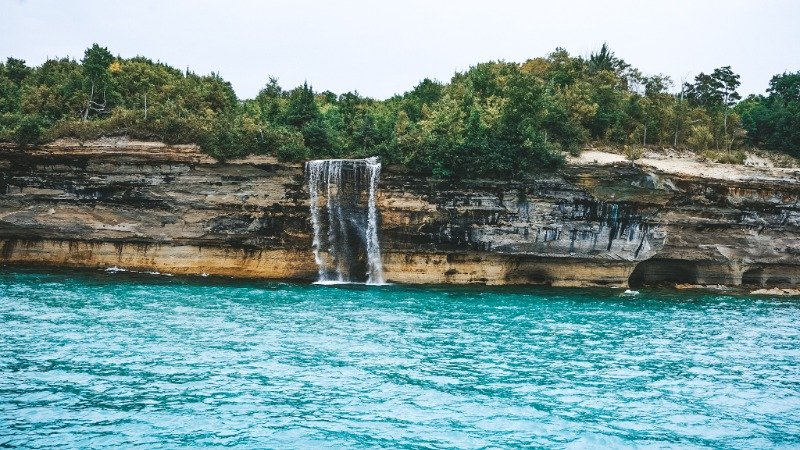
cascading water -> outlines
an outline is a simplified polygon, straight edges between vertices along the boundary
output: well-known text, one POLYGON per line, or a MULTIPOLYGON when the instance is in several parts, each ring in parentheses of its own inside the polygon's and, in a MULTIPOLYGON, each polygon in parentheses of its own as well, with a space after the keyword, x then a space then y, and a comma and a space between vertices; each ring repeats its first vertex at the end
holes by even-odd
POLYGON ((378 214, 376 204, 377 186, 382 166, 377 157, 367 159, 329 160, 313 160, 306 163, 313 235, 312 249, 318 268, 318 283, 363 281, 362 274, 366 277, 367 284, 384 284, 377 226, 378 214), (366 186, 366 198, 362 198, 366 186))

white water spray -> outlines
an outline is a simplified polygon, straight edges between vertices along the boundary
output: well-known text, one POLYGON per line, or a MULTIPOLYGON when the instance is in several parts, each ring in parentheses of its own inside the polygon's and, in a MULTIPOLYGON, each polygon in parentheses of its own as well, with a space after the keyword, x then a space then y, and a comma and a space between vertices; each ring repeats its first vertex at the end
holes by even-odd
POLYGON ((384 282, 380 250, 377 232, 377 219, 376 196, 377 184, 380 176, 381 164, 376 156, 366 160, 368 176, 370 181, 369 186, 368 211, 368 220, 366 245, 367 253, 368 272, 369 276, 367 284, 383 284, 384 282))
POLYGON ((367 159, 335 160, 315 160, 306 162, 306 173, 308 180, 311 220, 313 231, 312 250, 318 266, 318 283, 343 283, 355 281, 360 277, 360 270, 364 272, 367 284, 384 284, 378 235, 376 197, 381 165, 377 157, 367 159), (362 199, 362 188, 365 183, 368 187, 365 208, 362 199))

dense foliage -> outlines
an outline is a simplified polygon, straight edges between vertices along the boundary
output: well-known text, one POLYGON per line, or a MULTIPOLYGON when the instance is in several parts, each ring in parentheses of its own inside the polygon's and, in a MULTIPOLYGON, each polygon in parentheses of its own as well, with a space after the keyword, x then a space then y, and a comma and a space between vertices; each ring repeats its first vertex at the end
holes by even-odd
POLYGON ((95 44, 86 51, 82 60, 52 59, 33 69, 14 57, 0 65, 0 139, 23 146, 65 137, 87 140, 102 136, 121 135, 162 140, 169 143, 196 143, 220 160, 250 154, 272 154, 284 160, 379 155, 388 163, 399 163, 443 177, 482 176, 512 176, 559 167, 565 152, 576 152, 588 142, 637 147, 651 145, 727 150, 746 143, 791 152, 799 152, 800 73, 774 77, 767 97, 751 97, 737 104, 739 77, 727 66, 682 85, 679 93, 671 93, 672 82, 666 76, 645 76, 617 57, 605 46, 588 58, 570 56, 564 49, 522 63, 492 62, 479 64, 443 83, 425 79, 410 91, 379 102, 352 92, 339 95, 329 92, 316 92, 307 84, 285 91, 273 77, 254 99, 238 100, 230 84, 215 74, 201 76, 141 57, 127 59, 113 56, 107 49, 95 44))
POLYGON ((770 82, 767 96, 751 96, 737 105, 736 109, 742 117, 743 126, 747 131, 747 137, 751 144, 761 147, 783 151, 800 157, 800 71, 793 73, 786 73, 774 76, 770 82))

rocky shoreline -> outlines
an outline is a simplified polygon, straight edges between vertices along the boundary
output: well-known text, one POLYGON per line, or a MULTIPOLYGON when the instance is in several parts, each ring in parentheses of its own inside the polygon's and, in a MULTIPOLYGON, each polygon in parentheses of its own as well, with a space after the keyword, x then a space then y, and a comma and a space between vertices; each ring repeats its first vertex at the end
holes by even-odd
MULTIPOLYGON (((559 173, 535 176, 523 182, 499 180, 436 180, 395 167, 384 167, 376 203, 380 214, 379 236, 386 281, 405 283, 547 284, 557 286, 639 286, 657 284, 713 285, 791 288, 800 284, 800 170, 760 168, 644 158, 634 166, 614 155, 591 151, 571 160, 559 173)), ((62 141, 24 151, 0 146, 0 258, 7 265, 28 264, 95 268, 112 267, 180 274, 206 274, 238 277, 313 280, 317 271, 311 248, 308 197, 302 164, 283 164, 270 157, 255 157, 220 163, 191 146, 171 146, 160 143, 109 139, 85 143, 62 141)))

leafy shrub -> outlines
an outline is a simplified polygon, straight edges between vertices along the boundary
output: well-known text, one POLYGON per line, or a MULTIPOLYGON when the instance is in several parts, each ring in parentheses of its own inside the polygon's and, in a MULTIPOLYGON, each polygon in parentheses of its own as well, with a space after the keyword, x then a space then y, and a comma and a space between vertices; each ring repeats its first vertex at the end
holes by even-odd
POLYGON ((15 133, 15 143, 20 147, 26 147, 30 145, 40 144, 43 129, 45 124, 42 118, 37 115, 24 115, 21 119, 15 133))
POLYGON ((741 165, 745 163, 747 156, 745 152, 741 150, 729 152, 723 151, 714 151, 708 150, 700 153, 702 159, 723 164, 728 164, 741 165))

